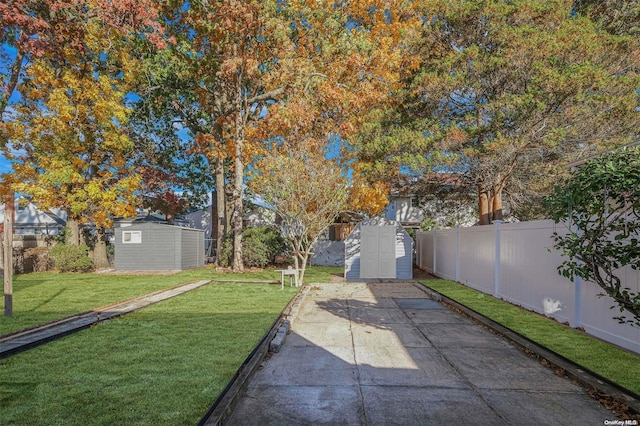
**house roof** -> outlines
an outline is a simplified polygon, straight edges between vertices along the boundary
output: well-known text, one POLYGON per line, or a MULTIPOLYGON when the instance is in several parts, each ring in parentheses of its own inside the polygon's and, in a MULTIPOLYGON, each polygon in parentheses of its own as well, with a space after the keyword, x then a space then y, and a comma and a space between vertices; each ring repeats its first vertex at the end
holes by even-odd
MULTIPOLYGON (((66 222, 61 218, 55 214, 50 212, 46 212, 39 209, 31 202, 25 202, 25 198, 20 198, 15 200, 15 226, 65 226, 66 222)), ((5 204, 0 204, 0 221, 4 223, 5 208, 5 204)))

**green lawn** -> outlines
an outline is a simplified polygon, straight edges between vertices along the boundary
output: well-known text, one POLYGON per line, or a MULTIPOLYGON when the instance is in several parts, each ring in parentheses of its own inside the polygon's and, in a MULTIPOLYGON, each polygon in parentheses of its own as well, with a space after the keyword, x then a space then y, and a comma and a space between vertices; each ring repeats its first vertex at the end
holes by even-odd
POLYGON ((421 281, 424 285, 464 305, 506 327, 600 375, 640 395, 640 356, 589 336, 584 333, 545 317, 528 311, 506 302, 451 281, 438 279, 421 281))
MULTIPOLYGON (((82 312, 188 282, 204 279, 265 280, 280 280, 280 274, 274 270, 265 270, 240 274, 220 273, 209 267, 205 267, 172 275, 132 275, 80 274, 35 273, 15 276, 13 286, 13 314, 12 318, 0 317, 0 335, 5 334, 82 312)), ((306 283, 328 281, 331 273, 342 273, 342 268, 325 268, 311 267, 306 270, 305 279, 306 283)))
MULTIPOLYGON (((212 283, 201 288, 0 361, 0 425, 33 425, 113 425, 117 424, 160 425, 195 424, 213 402, 295 293, 297 289, 287 287, 282 291, 279 285, 212 283)), ((79 275, 50 275, 50 280, 26 280, 27 276, 17 278, 16 298, 32 287, 58 287, 51 294, 56 295, 63 287, 67 293, 76 293, 75 297, 66 296, 66 308, 54 308, 62 298, 44 296, 52 312, 72 312, 75 306, 91 306, 90 300, 100 300, 95 305, 109 303, 96 288, 98 282, 117 298, 132 297, 135 293, 122 297, 115 287, 140 285, 148 291, 202 278, 227 279, 275 279, 274 271, 237 275, 215 274, 209 269, 170 276, 138 277, 123 277, 87 275, 87 281, 82 281, 79 275), (91 287, 94 299, 86 300, 81 296, 83 285, 91 287), (72 278, 64 285, 51 277, 72 278)), ((311 267, 307 272, 308 282, 328 282, 331 272, 339 273, 340 269, 311 267)), ((34 309, 21 310, 21 315, 42 311, 40 304, 33 300, 34 309)))

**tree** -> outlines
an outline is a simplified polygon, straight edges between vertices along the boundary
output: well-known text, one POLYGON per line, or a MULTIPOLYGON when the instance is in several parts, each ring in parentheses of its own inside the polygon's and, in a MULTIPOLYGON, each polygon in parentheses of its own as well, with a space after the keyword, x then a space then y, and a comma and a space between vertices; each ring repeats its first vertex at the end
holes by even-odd
POLYGON ((557 268, 562 275, 573 280, 577 277, 596 283, 617 303, 621 312, 627 311, 634 317, 630 321, 623 315, 616 317, 620 322, 634 323, 640 327, 640 293, 635 293, 625 286, 617 274, 618 269, 628 265, 635 270, 640 269, 640 150, 638 146, 611 151, 584 163, 563 186, 557 187, 554 193, 547 200, 548 211, 556 223, 565 223, 569 229, 567 234, 557 233, 553 235, 556 246, 567 259, 557 268))
POLYGON ((326 160, 322 145, 317 141, 307 140, 300 144, 284 144, 275 151, 270 152, 259 161, 257 166, 259 173, 252 174, 249 185, 264 201, 272 206, 281 220, 281 233, 292 245, 296 270, 300 271, 298 283, 302 284, 307 263, 313 248, 319 237, 333 222, 346 205, 347 196, 346 179, 334 162, 326 160))
MULTIPOLYGON (((90 53, 80 56, 70 47, 63 62, 61 57, 56 60, 44 58, 33 61, 28 68, 24 79, 19 86, 22 98, 15 106, 11 120, 0 124, 4 155, 13 162, 12 176, 5 181, 12 181, 14 190, 29 196, 42 208, 64 208, 68 214, 68 223, 72 231, 72 243, 79 245, 80 235, 77 224, 94 223, 99 237, 104 236, 104 229, 111 226, 113 216, 132 216, 134 207, 134 193, 141 179, 127 159, 134 147, 125 130, 129 111, 123 102, 128 82, 134 72, 126 69, 132 65, 127 44, 117 37, 105 37, 102 24, 89 22, 84 43, 90 53)), ((107 266, 104 238, 98 238, 94 255, 97 266, 107 266)))
MULTIPOLYGON (((638 64, 638 40, 624 36, 615 36, 603 31, 589 19, 574 12, 571 0, 507 2, 496 0, 482 2, 441 0, 429 3, 423 15, 430 17, 413 48, 421 52, 421 66, 408 82, 400 117, 388 116, 388 125, 367 145, 375 147, 373 160, 382 162, 406 152, 414 152, 416 144, 428 148, 421 153, 426 167, 467 173, 473 180, 477 193, 479 223, 486 224, 503 218, 503 200, 506 195, 534 188, 541 192, 554 181, 540 179, 560 171, 554 166, 594 150, 623 144, 635 137, 640 114, 637 110, 638 64), (380 140, 398 142, 386 144, 392 149, 385 149, 380 140), (413 132, 414 137, 403 137, 405 132, 413 132)), ((518 200, 528 198, 526 191, 518 200)), ((371 148, 362 152, 370 155, 371 148)))
POLYGON ((34 58, 45 55, 50 58, 67 57, 70 50, 82 55, 85 51, 85 44, 88 21, 100 22, 107 33, 114 31, 127 35, 144 33, 149 40, 161 48, 167 45, 162 35, 162 27, 157 18, 157 8, 154 0, 51 0, 43 1, 21 0, 13 0, 0 3, 0 45, 4 45, 0 53, 0 117, 2 117, 19 82, 21 73, 26 65, 34 58))
POLYGON ((640 34, 640 2, 637 0, 577 0, 575 5, 577 11, 588 14, 591 19, 601 22, 604 28, 608 31, 614 34, 625 34, 638 37, 640 34))
MULTIPOLYGON (((234 271, 242 270, 242 191, 246 165, 251 162, 254 148, 247 136, 249 129, 262 112, 266 104, 282 96, 287 85, 282 79, 290 74, 279 72, 286 60, 291 42, 288 36, 289 27, 277 17, 277 1, 235 1, 194 1, 187 4, 181 1, 169 2, 164 7, 164 19, 170 23, 169 33, 175 36, 177 42, 170 51, 157 51, 147 62, 146 73, 149 77, 149 86, 141 92, 141 107, 147 110, 155 110, 158 117, 180 122, 189 132, 191 160, 201 162, 204 158, 209 165, 208 173, 215 176, 215 188, 218 212, 225 215, 219 217, 217 242, 222 243, 224 230, 233 227, 234 239, 234 271), (227 203, 231 206, 231 214, 227 215, 227 203)), ((222 246, 218 243, 218 255, 222 246)))
POLYGON ((362 157, 357 159, 358 136, 365 127, 374 125, 378 117, 372 112, 379 108, 392 108, 400 99, 394 95, 402 83, 403 77, 417 62, 408 47, 407 40, 412 38, 422 24, 420 13, 421 1, 399 1, 391 3, 375 1, 342 1, 338 3, 330 2, 288 2, 281 7, 281 13, 292 28, 291 37, 294 43, 294 54, 288 58, 284 68, 290 76, 284 101, 269 108, 268 113, 253 132, 255 138, 273 142, 310 139, 324 142, 331 157, 337 160, 337 164, 351 175, 349 208, 371 215, 379 213, 386 203, 389 188, 387 176, 368 176, 362 157))

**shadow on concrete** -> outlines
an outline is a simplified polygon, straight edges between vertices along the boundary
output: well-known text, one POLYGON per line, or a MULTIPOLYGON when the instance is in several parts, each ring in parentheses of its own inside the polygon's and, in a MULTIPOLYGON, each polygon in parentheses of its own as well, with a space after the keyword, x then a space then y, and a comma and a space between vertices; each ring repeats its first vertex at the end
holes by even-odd
POLYGON ((263 368, 257 371, 228 423, 232 425, 335 424, 364 425, 390 424, 419 425, 458 423, 467 424, 600 424, 616 417, 590 398, 579 388, 476 324, 430 299, 412 283, 360 283, 347 285, 331 284, 313 286, 301 304, 290 335, 281 350, 263 363, 263 368))

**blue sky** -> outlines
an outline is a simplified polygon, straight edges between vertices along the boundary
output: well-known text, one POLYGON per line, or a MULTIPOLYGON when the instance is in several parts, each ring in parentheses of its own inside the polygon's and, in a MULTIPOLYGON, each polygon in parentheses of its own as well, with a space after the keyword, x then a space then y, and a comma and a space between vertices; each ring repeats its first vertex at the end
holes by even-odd
MULTIPOLYGON (((7 63, 0 61, 0 74, 5 74, 8 70, 7 66, 15 57, 16 52, 15 49, 5 44, 0 46, 0 56, 7 60, 7 63)), ((0 174, 8 172, 11 170, 11 165, 9 161, 0 153, 0 174)), ((5 112, 5 117, 9 114, 11 110, 11 104, 18 100, 21 96, 17 93, 13 93, 11 97, 9 102, 9 106, 5 112)))

